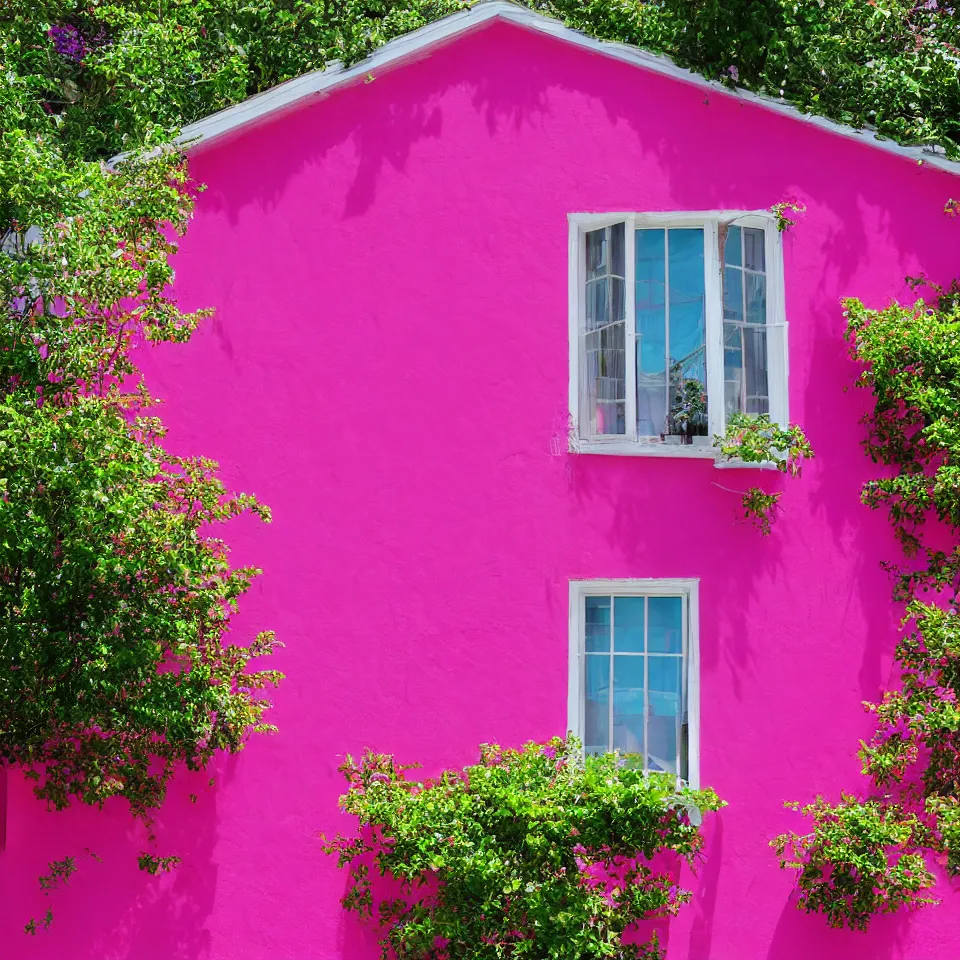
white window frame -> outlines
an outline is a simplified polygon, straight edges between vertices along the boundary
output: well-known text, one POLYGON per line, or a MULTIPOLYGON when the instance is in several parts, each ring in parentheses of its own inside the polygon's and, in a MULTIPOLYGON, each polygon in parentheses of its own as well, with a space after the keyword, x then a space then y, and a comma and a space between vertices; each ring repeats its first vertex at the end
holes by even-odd
POLYGON ((698 790, 700 781, 700 754, 699 750, 700 718, 699 609, 699 580, 695 578, 679 579, 618 579, 572 580, 569 585, 569 653, 568 730, 582 740, 585 732, 585 682, 586 662, 585 637, 586 598, 593 596, 630 597, 681 597, 685 599, 686 625, 686 682, 688 739, 687 748, 688 786, 698 790))
POLYGON ((720 451, 711 446, 667 444, 658 438, 636 436, 636 339, 634 237, 637 228, 704 228, 706 358, 709 437, 725 433, 722 263, 719 248, 719 225, 764 229, 767 288, 767 327, 780 328, 781 350, 770 346, 778 337, 768 336, 768 387, 771 420, 785 427, 789 425, 789 362, 788 329, 785 317, 784 271, 782 237, 771 211, 714 211, 655 213, 569 213, 569 380, 570 452, 717 459, 720 451), (626 435, 582 436, 580 427, 582 345, 585 321, 584 282, 586 232, 625 222, 626 294, 626 435))

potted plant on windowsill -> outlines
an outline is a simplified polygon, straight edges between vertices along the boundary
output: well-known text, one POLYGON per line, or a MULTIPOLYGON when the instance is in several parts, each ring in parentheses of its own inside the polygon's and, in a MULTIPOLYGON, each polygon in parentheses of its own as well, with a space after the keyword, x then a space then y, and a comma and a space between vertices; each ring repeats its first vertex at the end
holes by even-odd
POLYGON ((698 378, 683 377, 678 364, 671 370, 671 381, 673 398, 669 418, 669 435, 664 439, 670 443, 669 436, 677 436, 682 444, 690 445, 703 438, 708 439, 707 406, 706 388, 698 378))

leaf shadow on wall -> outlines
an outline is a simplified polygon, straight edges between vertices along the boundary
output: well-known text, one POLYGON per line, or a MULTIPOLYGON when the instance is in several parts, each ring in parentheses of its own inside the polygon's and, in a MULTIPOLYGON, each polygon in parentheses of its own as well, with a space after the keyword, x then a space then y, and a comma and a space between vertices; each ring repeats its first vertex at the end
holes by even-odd
POLYGON ((875 917, 868 932, 830 929, 821 915, 807 915, 797 907, 793 896, 785 906, 776 927, 766 960, 798 960, 802 957, 816 958, 816 960, 884 960, 901 955, 911 920, 904 914, 875 917))
POLYGON ((213 906, 218 870, 214 857, 218 820, 216 790, 207 786, 210 774, 180 774, 171 785, 168 800, 156 821, 157 845, 151 848, 140 825, 132 824, 124 803, 108 802, 102 811, 82 807, 48 814, 23 784, 15 805, 20 828, 31 838, 30 850, 7 849, 7 867, 2 874, 15 886, 6 890, 4 897, 11 917, 41 916, 49 905, 53 911, 53 926, 28 939, 20 932, 11 932, 8 945, 23 937, 22 957, 68 957, 72 960, 138 960, 143 957, 161 956, 170 960, 206 960, 211 944, 204 924, 213 906), (78 869, 68 885, 41 898, 34 882, 26 889, 22 878, 40 875, 47 861, 76 855, 78 869), (140 850, 181 857, 183 862, 170 873, 154 877, 139 870, 136 860, 140 850), (100 858, 100 863, 83 852, 86 847, 100 858), (27 820, 36 821, 31 830, 27 820))

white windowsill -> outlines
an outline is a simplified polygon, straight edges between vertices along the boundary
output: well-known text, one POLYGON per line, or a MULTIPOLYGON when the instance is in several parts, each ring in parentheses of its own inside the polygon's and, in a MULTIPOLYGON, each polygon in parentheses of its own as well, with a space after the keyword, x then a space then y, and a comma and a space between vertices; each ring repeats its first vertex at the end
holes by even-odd
POLYGON ((571 442, 571 453, 626 456, 665 457, 670 458, 715 460, 720 455, 718 450, 709 445, 701 446, 690 444, 669 444, 661 442, 641 442, 630 440, 580 440, 571 442))
POLYGON ((715 467, 722 470, 739 469, 768 470, 778 471, 777 465, 774 461, 752 462, 747 462, 736 458, 731 460, 717 460, 715 467))
POLYGON ((712 460, 716 469, 727 470, 745 469, 762 470, 777 470, 777 465, 771 461, 759 463, 724 459, 720 450, 713 446, 688 444, 669 444, 661 442, 641 442, 630 440, 572 440, 570 446, 570 453, 593 455, 626 456, 712 460))

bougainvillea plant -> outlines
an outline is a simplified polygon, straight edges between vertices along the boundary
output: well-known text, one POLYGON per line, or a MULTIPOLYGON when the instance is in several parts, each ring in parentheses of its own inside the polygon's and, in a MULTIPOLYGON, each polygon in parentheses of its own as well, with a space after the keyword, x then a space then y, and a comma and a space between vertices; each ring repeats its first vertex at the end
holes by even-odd
MULTIPOLYGON (((718 448, 724 460, 775 468, 780 472, 793 477, 801 476, 804 463, 814 457, 813 450, 801 427, 794 425, 784 428, 772 422, 767 414, 757 415, 737 413, 729 417, 725 434, 714 438, 714 446, 718 448)), ((751 487, 740 495, 745 518, 756 526, 763 535, 769 535, 782 492, 767 493, 758 487, 751 487)))
POLYGON ((860 760, 872 789, 863 797, 844 795, 836 806, 821 798, 800 810, 812 819, 808 834, 788 833, 772 841, 784 867, 797 869, 801 908, 824 914, 830 924, 865 929, 874 913, 933 903, 934 861, 955 878, 960 871, 960 512, 960 289, 935 287, 930 300, 873 311, 855 299, 846 302, 850 351, 863 368, 858 384, 872 393, 874 406, 865 419, 868 432, 865 447, 873 462, 883 467, 883 476, 865 483, 861 498, 868 507, 885 510, 906 556, 899 565, 885 564, 894 575, 894 599, 906 602, 906 624, 895 648, 898 680, 879 702, 864 704, 876 719, 876 733, 860 747, 860 760))
POLYGON ((655 935, 646 940, 628 936, 644 918, 673 915, 691 895, 678 887, 674 873, 677 857, 695 864, 701 851, 701 816, 724 805, 711 790, 687 790, 672 776, 647 774, 616 754, 583 758, 578 740, 556 738, 544 744, 530 743, 515 751, 486 744, 477 764, 427 780, 409 779, 410 766, 399 765, 393 758, 368 752, 357 762, 348 757, 341 768, 349 786, 340 806, 360 821, 357 834, 326 841, 323 848, 349 870, 350 881, 343 906, 367 918, 376 916, 382 933, 383 955, 417 960, 473 960, 506 955, 541 960, 563 956, 592 960, 660 957, 655 935))
MULTIPOLYGON (((113 173, 96 164, 65 164, 36 136, 14 136, 4 130, 5 161, 0 167, 0 325, 0 760, 34 779, 36 795, 58 810, 76 802, 98 805, 117 796, 148 826, 176 768, 202 769, 218 751, 237 752, 251 733, 269 730, 262 692, 279 674, 251 667, 275 646, 266 632, 241 645, 226 642, 232 617, 256 570, 232 568, 216 529, 242 511, 270 517, 252 496, 228 494, 209 460, 176 456, 163 448, 163 430, 135 363, 137 344, 186 340, 204 314, 183 314, 168 291, 172 274, 168 261, 192 211, 193 195, 183 158, 174 152, 147 159, 132 159, 113 173)), ((54 879, 65 882, 74 865, 71 859, 51 864, 54 879)), ((143 864, 169 866, 174 860, 143 853, 143 864)))
POLYGON ((774 215, 778 232, 782 233, 795 226, 798 221, 791 216, 791 214, 803 214, 806 210, 806 206, 801 202, 795 199, 788 199, 773 205, 770 209, 774 215))

